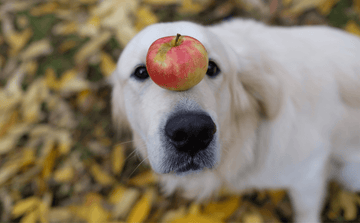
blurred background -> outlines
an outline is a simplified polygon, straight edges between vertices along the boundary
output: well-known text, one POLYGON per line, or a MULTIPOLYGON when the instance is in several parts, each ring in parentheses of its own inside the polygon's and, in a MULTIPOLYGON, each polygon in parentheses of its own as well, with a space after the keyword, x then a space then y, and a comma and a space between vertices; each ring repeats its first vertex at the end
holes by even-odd
MULTIPOLYGON (((106 81, 113 71, 123 48, 134 35, 146 26, 158 22, 188 20, 207 25, 238 17, 251 18, 273 25, 287 26, 308 25, 326 25, 343 29, 355 35, 360 35, 360 0, 226 0, 222 1, 208 0, 0 0, 0 222, 42 222, 184 222, 292 222, 293 214, 289 198, 284 190, 247 191, 242 194, 231 194, 225 188, 214 201, 202 204, 181 198, 180 194, 164 197, 157 182, 157 177, 133 150, 131 140, 116 137, 112 124, 109 100, 111 91, 106 81)), ((342 189, 341 185, 331 182, 328 188, 322 219, 327 222, 360 222, 359 212, 360 196, 342 189)))

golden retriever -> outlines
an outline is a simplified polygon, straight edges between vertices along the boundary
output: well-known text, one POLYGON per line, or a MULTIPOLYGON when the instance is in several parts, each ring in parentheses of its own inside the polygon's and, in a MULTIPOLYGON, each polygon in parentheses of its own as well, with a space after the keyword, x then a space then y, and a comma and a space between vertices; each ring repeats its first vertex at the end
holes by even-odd
POLYGON ((136 35, 124 49, 112 78, 113 91, 112 100, 114 123, 122 131, 131 129, 135 146, 144 159, 149 162, 153 170, 160 174, 162 186, 168 194, 178 188, 182 189, 186 197, 200 199, 208 198, 223 185, 238 191, 248 188, 287 188, 294 207, 296 222, 319 222, 326 182, 333 177, 350 189, 360 189, 360 104, 360 38, 337 29, 322 26, 310 27, 270 27, 252 20, 235 19, 212 26, 204 26, 189 22, 162 23, 149 26, 136 35), (178 34, 194 37, 200 41, 208 52, 210 69, 200 83, 186 91, 172 91, 161 88, 153 82, 147 73, 145 64, 148 47, 159 38, 178 34))

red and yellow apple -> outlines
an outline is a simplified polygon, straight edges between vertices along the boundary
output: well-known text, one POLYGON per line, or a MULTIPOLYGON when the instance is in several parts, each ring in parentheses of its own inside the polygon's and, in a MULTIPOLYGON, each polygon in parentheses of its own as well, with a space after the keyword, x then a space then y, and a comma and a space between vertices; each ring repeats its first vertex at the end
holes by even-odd
POLYGON ((199 40, 189 36, 183 36, 177 33, 177 36, 170 36, 161 38, 152 43, 148 51, 146 59, 146 66, 148 74, 155 83, 161 87, 169 90, 180 91, 187 90, 196 85, 203 79, 207 71, 208 65, 208 56, 205 48, 199 40))

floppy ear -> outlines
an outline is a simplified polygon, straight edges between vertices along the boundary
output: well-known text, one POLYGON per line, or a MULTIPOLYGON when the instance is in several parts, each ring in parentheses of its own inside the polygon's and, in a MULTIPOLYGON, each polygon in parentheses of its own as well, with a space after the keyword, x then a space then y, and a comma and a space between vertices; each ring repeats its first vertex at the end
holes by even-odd
POLYGON ((259 53, 257 58, 253 58, 249 57, 245 58, 236 54, 234 50, 228 47, 229 56, 235 65, 234 70, 235 75, 232 75, 232 80, 230 80, 230 87, 232 90, 233 98, 233 102, 238 108, 243 109, 244 105, 244 101, 246 101, 242 95, 244 90, 252 99, 247 99, 250 106, 254 103, 253 98, 255 100, 256 106, 255 106, 262 116, 268 119, 274 119, 279 112, 283 103, 283 95, 284 93, 281 78, 283 77, 284 71, 276 62, 259 53))
POLYGON ((117 134, 120 138, 127 138, 131 137, 131 134, 130 125, 127 118, 125 108, 125 100, 120 80, 117 77, 117 71, 115 70, 111 77, 110 81, 113 88, 112 91, 111 106, 112 104, 112 116, 113 124, 117 134))

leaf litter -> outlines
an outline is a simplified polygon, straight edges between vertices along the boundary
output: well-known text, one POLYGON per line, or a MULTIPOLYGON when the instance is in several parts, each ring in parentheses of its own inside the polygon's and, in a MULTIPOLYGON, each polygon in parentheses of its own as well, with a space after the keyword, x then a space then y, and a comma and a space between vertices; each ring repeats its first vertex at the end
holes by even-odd
MULTIPOLYGON (((292 219, 291 205, 285 190, 250 191, 234 195, 225 188, 209 202, 199 203, 181 198, 180 192, 167 198, 161 193, 157 175, 151 171, 147 164, 141 164, 130 142, 117 138, 112 126, 109 101, 111 91, 107 81, 116 67, 116 63, 121 51, 136 33, 153 23, 186 19, 204 24, 210 24, 236 16, 252 17, 273 25, 295 25, 328 24, 339 27, 355 35, 360 35, 360 0, 315 0, 272 0, 266 1, 232 0, 221 1, 209 0, 58 0, 2 0, 0 4, 0 156, 0 183, 1 221, 38 222, 144 222, 148 221, 171 222, 286 222, 292 219)), ((335 183, 330 183, 330 195, 322 217, 324 221, 360 221, 358 210, 360 203, 359 195, 345 190, 335 183)))

